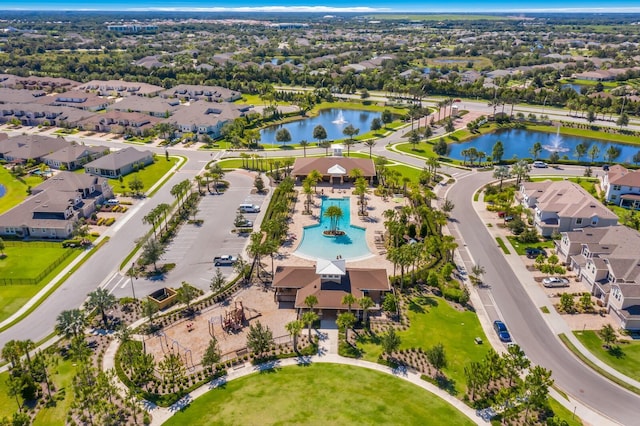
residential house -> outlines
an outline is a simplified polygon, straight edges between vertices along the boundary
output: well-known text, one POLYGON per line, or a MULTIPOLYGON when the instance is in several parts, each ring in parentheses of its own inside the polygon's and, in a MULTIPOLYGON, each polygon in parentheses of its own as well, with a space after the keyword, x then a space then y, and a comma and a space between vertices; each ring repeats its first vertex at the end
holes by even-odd
POLYGON ((173 124, 178 128, 178 132, 182 134, 191 133, 202 135, 208 135, 214 138, 220 137, 222 128, 225 124, 245 115, 252 107, 250 106, 233 104, 225 102, 215 103, 200 100, 175 111, 171 117, 164 121, 173 124))
MULTIPOLYGON (((375 305, 372 309, 380 309, 385 294, 391 290, 386 269, 358 268, 347 268, 344 259, 329 260, 318 259, 315 267, 311 266, 277 266, 272 286, 276 291, 275 295, 276 301, 283 303, 293 303, 295 308, 300 309, 305 307, 305 299, 310 296, 315 296, 319 302, 314 308, 322 310, 325 315, 329 311, 344 311, 348 309, 347 305, 342 304, 342 298, 349 293, 357 299, 367 296, 374 300, 375 305)), ((350 308, 358 310, 357 305, 350 308)))
POLYGON ((25 163, 28 160, 34 160, 36 163, 41 161, 45 156, 68 147, 70 143, 62 138, 55 138, 39 135, 26 134, 0 140, 0 158, 12 163, 19 164, 25 163))
POLYGON ((46 164, 53 169, 67 170, 72 171, 82 167, 85 164, 109 153, 110 152, 109 147, 103 146, 89 146, 72 143, 61 149, 46 155, 41 158, 42 162, 46 164))
POLYGON ((84 111, 79 109, 62 106, 43 105, 38 103, 9 103, 5 104, 0 104, 0 124, 6 123, 16 119, 20 121, 21 125, 28 126, 34 126, 43 125, 63 127, 75 127, 81 121, 95 114, 90 111, 84 111))
POLYGON ((78 87, 79 90, 94 92, 101 96, 127 97, 130 96, 145 96, 150 97, 155 96, 165 89, 162 87, 146 83, 134 82, 129 82, 118 80, 110 80, 106 81, 100 80, 93 80, 78 87))
POLYGON ((13 89, 1 87, 0 90, 0 104, 13 103, 17 104, 24 103, 32 103, 37 102, 37 99, 41 97, 46 95, 46 92, 39 90, 13 89))
POLYGON ((86 173, 94 175, 112 178, 117 178, 128 174, 146 166, 154 162, 154 157, 152 152, 148 150, 140 151, 133 147, 129 147, 111 153, 86 164, 84 167, 86 173))
POLYGON ((621 326, 628 329, 640 329, 640 232, 620 225, 601 228, 585 228, 580 230, 562 233, 561 239, 555 242, 559 258, 575 272, 578 280, 582 281, 589 291, 598 298, 599 304, 608 308, 620 322, 621 326))
POLYGON ((118 134, 129 133, 140 136, 147 130, 151 130, 158 123, 163 119, 151 116, 147 114, 135 112, 109 111, 103 114, 97 114, 82 121, 79 125, 80 128, 88 131, 105 132, 109 132, 118 134))
POLYGON ((148 98, 137 96, 129 96, 108 107, 109 111, 131 112, 135 112, 149 115, 153 117, 162 118, 168 118, 180 108, 180 101, 177 99, 167 99, 159 97, 148 98))
POLYGON ((232 102, 241 98, 241 93, 233 90, 218 86, 213 86, 193 85, 181 84, 161 93, 160 96, 164 98, 176 98, 189 101, 205 100, 211 102, 232 102))
POLYGON ((517 195, 523 205, 534 210, 534 225, 537 231, 544 237, 548 237, 555 233, 560 233, 586 227, 603 227, 616 225, 618 220, 616 215, 579 185, 569 181, 553 181, 547 180, 540 182, 523 182, 517 195))
POLYGON ((83 91, 74 90, 51 96, 45 96, 40 98, 37 102, 45 105, 66 106, 87 111, 100 111, 106 109, 114 101, 104 97, 100 97, 94 94, 83 91))
POLYGON ((640 209, 640 171, 632 171, 620 165, 612 165, 609 169, 601 178, 602 188, 605 194, 605 201, 614 203, 624 208, 630 208, 636 210, 640 209))
POLYGON ((96 208, 96 204, 102 204, 104 200, 113 197, 113 192, 106 179, 94 176, 69 172, 60 172, 32 189, 32 194, 23 202, 0 216, 0 235, 36 239, 66 239, 72 235, 74 224, 80 218, 89 217, 96 208))

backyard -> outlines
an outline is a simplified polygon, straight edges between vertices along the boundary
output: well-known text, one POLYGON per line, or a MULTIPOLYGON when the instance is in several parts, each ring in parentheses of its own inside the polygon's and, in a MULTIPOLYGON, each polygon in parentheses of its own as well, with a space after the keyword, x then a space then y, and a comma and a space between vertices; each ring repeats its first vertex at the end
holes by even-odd
POLYGON ((331 364, 312 364, 308 366, 295 366, 266 371, 228 382, 222 387, 212 390, 195 401, 187 408, 177 413, 165 425, 254 424, 424 424, 426 418, 432 424, 464 425, 473 423, 454 408, 434 395, 407 382, 383 373, 356 367, 331 364), (398 395, 402 395, 402 403, 398 402, 398 395))
POLYGON ((4 213, 22 202, 27 196, 27 187, 34 187, 42 183, 42 178, 30 175, 22 177, 23 181, 17 179, 4 167, 0 167, 0 184, 4 186, 6 190, 5 196, 0 197, 0 214, 4 213))
POLYGON ((129 184, 135 177, 139 178, 142 181, 143 185, 141 192, 146 192, 168 172, 179 161, 179 157, 169 157, 169 162, 162 156, 158 156, 155 162, 136 172, 131 173, 123 177, 122 184, 116 179, 110 180, 109 184, 112 186, 115 193, 125 193, 130 191, 129 184))
POLYGON ((61 243, 25 242, 6 242, 6 247, 4 251, 7 256, 0 261, 0 278, 5 279, 37 279, 40 274, 47 273, 35 284, 4 284, 0 280, 0 298, 3 302, 0 306, 0 321, 5 320, 19 309, 47 283, 52 279, 67 265, 83 251, 72 248, 62 248, 61 243), (71 253, 67 257, 63 259, 66 253, 71 253), (29 257, 23 254, 28 251, 29 257), (51 272, 45 272, 49 268, 51 272), (56 266, 57 261, 61 262, 56 266))

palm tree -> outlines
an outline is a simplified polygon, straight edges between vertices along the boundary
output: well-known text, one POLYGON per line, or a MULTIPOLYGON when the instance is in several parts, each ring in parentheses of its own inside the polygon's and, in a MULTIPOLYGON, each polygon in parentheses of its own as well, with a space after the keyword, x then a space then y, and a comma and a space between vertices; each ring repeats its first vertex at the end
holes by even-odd
POLYGON ((314 295, 310 295, 306 297, 304 301, 304 305, 308 307, 311 312, 315 306, 319 303, 317 297, 314 295))
POLYGON ((286 324, 285 327, 288 333, 292 336, 293 340, 293 347, 295 352, 298 352, 297 345, 297 340, 300 335, 302 330, 304 326, 303 321, 299 320, 295 320, 286 324))
MULTIPOLYGON (((311 343, 311 330, 312 326, 319 318, 319 317, 315 312, 311 311, 308 311, 303 313, 301 321, 308 327, 308 338, 311 343)), ((306 298, 305 301, 306 303, 306 298)))
POLYGON ((348 293, 343 296, 341 303, 343 305, 347 305, 348 307, 348 312, 351 313, 351 306, 356 303, 357 303, 357 299, 350 293, 348 293))
POLYGON ((330 233, 335 236, 338 232, 338 224, 339 220, 343 217, 343 212, 341 208, 335 205, 331 205, 325 210, 324 215, 325 217, 329 218, 330 222, 330 233))
POLYGON ((363 143, 369 148, 369 157, 372 158, 372 148, 376 145, 376 141, 374 140, 368 140, 363 143))
POLYGON ((308 141, 303 139, 303 140, 300 141, 299 144, 303 149, 303 155, 306 159, 306 149, 310 144, 308 141))
POLYGON ((155 302, 148 298, 146 298, 142 303, 142 312, 144 316, 148 318, 150 328, 153 328, 153 320, 155 315, 158 311, 158 306, 155 302))
POLYGON ((57 318, 57 323, 55 327, 57 332, 62 334, 66 337, 76 337, 81 334, 86 326, 86 318, 84 313, 78 309, 62 311, 57 318))
POLYGON ((158 239, 157 238, 156 229, 156 222, 158 218, 157 212, 155 210, 151 210, 147 215, 145 215, 142 219, 143 224, 147 224, 151 225, 154 233, 154 238, 158 239))
POLYGON ((344 328, 345 332, 345 340, 349 339, 348 338, 348 330, 353 327, 356 321, 355 315, 350 312, 345 312, 347 313, 342 313, 337 316, 336 323, 339 328, 344 328))
POLYGON ((471 270, 472 276, 472 280, 473 284, 479 284, 481 281, 482 275, 484 275, 486 271, 484 267, 479 264, 475 264, 472 268, 471 270))
POLYGON ((317 186, 318 182, 322 181, 322 174, 317 170, 315 169, 311 171, 307 177, 309 179, 313 182, 314 190, 317 194, 317 186))
POLYGON ((541 143, 538 141, 534 143, 534 144, 530 150, 530 152, 534 157, 535 160, 537 160, 543 148, 541 143))
POLYGON ((20 363, 20 356, 21 350, 19 341, 13 340, 9 340, 2 349, 1 355, 3 359, 10 362, 13 369, 20 363))
POLYGON ((367 313, 369 309, 373 307, 375 303, 374 302, 372 298, 368 296, 364 296, 357 301, 358 304, 362 310, 363 314, 363 321, 366 326, 367 323, 367 313))
POLYGON ((88 294, 88 300, 86 305, 89 310, 96 309, 101 313, 102 319, 104 327, 107 328, 108 324, 108 319, 106 311, 110 309, 115 305, 117 301, 116 297, 111 294, 105 289, 100 288, 88 294))

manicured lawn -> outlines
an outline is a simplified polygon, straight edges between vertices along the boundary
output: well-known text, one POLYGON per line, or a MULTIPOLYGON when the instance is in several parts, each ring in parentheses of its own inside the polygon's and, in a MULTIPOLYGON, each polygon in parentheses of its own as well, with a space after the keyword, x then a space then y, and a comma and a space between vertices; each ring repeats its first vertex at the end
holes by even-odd
POLYGON ((416 156, 422 157, 426 159, 428 158, 437 157, 437 156, 432 149, 433 145, 428 143, 422 142, 417 144, 415 149, 413 149, 413 145, 409 143, 402 143, 394 145, 394 148, 401 152, 410 154, 416 156))
POLYGON ((555 416, 567 422, 567 426, 579 426, 583 424, 581 420, 577 417, 574 417, 572 412, 564 407, 559 402, 554 399, 550 397, 548 400, 549 406, 553 412, 555 416))
MULTIPOLYGON (((517 237, 513 236, 507 236, 507 238, 510 242, 513 247, 516 251, 518 255, 526 255, 526 248, 540 248, 551 249, 554 247, 554 243, 552 240, 548 240, 536 243, 522 243, 517 241, 517 237)), ((546 250, 549 255, 549 250, 546 250)))
POLYGON ((227 383, 224 387, 212 390, 196 400, 188 407, 175 415, 164 424, 169 425, 304 424, 424 424, 426 419, 431 424, 465 425, 473 423, 451 406, 428 392, 400 379, 378 372, 356 367, 330 364, 313 364, 306 367, 298 366, 282 368, 276 371, 255 374, 227 383))
POLYGON ((144 185, 142 191, 146 192, 170 170, 179 160, 177 157, 169 157, 169 161, 166 160, 164 156, 157 156, 156 161, 152 164, 137 172, 131 173, 124 177, 122 184, 116 179, 110 179, 110 184, 113 188, 114 192, 119 193, 126 192, 130 192, 128 184, 133 178, 135 176, 141 179, 144 185))
MULTIPOLYGON (((606 133, 601 131, 585 129, 581 129, 566 127, 560 127, 560 134, 564 135, 575 136, 622 143, 637 145, 640 143, 638 137, 633 135, 614 133, 606 133)), ((557 127, 540 125, 527 125, 527 129, 537 131, 552 133, 557 133, 557 127)), ((611 127, 616 127, 613 122, 611 127)))
POLYGON ((16 412, 18 408, 15 398, 8 395, 8 388, 6 382, 9 377, 9 372, 4 372, 0 374, 0 420, 4 417, 12 418, 11 417, 15 411, 16 412))
POLYGON ((57 395, 56 404, 42 409, 34 419, 34 425, 47 425, 64 424, 64 421, 74 399, 72 385, 73 377, 77 371, 73 361, 69 360, 64 360, 56 355, 58 362, 54 367, 50 368, 49 372, 55 384, 55 388, 60 392, 57 395))
POLYGON ((72 250, 73 254, 68 257, 37 284, 31 285, 27 284, 19 285, 0 285, 0 321, 3 321, 19 309, 47 283, 52 279, 67 265, 83 251, 78 249, 64 248, 59 244, 48 247, 38 247, 27 242, 21 242, 18 247, 5 247, 7 257, 0 261, 0 277, 5 278, 34 278, 46 268, 51 265, 53 260, 59 259, 67 251, 72 250), (28 252, 28 257, 24 254, 28 252))
POLYGON ((6 191, 5 195, 0 198, 0 214, 5 212, 22 202, 28 195, 27 190, 28 186, 35 187, 43 182, 41 178, 36 176, 23 176, 24 183, 15 178, 8 170, 3 167, 0 167, 0 183, 5 187, 6 191))
POLYGON ((422 170, 406 165, 395 163, 397 164, 391 164, 387 166, 388 169, 395 170, 401 173, 402 177, 408 177, 412 182, 417 183, 421 174, 422 170))
MULTIPOLYGON (((417 348, 428 349, 439 343, 444 344, 448 366, 444 370, 446 376, 455 382, 455 388, 458 392, 459 396, 463 395, 466 388, 466 381, 464 377, 464 367, 473 361, 481 361, 491 346, 487 344, 476 345, 474 341, 474 337, 480 337, 483 341, 487 340, 476 315, 470 311, 460 311, 453 308, 442 298, 427 296, 429 297, 414 298, 409 308, 409 314, 410 326, 408 330, 397 332, 401 339, 400 349, 417 348)), ((357 345, 364 353, 362 358, 375 361, 382 352, 382 347, 369 341, 357 345)))
POLYGON ((608 365, 620 372, 636 380, 640 380, 640 342, 636 341, 628 343, 618 343, 613 351, 608 351, 602 348, 603 343, 596 331, 589 330, 582 332, 573 332, 584 346, 588 348, 590 352, 608 365))

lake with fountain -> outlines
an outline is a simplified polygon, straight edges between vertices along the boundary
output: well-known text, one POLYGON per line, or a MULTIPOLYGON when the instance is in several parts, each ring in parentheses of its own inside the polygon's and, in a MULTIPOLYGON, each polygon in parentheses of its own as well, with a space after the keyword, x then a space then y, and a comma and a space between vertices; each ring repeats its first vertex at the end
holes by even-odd
POLYGON ((275 140, 278 129, 285 128, 290 132, 292 139, 290 143, 296 143, 304 139, 310 142, 318 142, 313 136, 313 129, 318 125, 322 125, 325 129, 327 133, 327 140, 333 140, 346 138, 342 132, 346 126, 350 124, 359 129, 361 134, 369 132, 373 119, 382 117, 379 112, 336 108, 320 110, 317 116, 306 118, 274 126, 270 126, 261 130, 261 144, 281 144, 275 140))
MULTIPOLYGON (((640 145, 631 145, 573 136, 560 135, 559 133, 548 133, 529 130, 515 129, 507 130, 499 130, 493 133, 482 135, 468 142, 450 144, 448 157, 462 161, 461 151, 474 147, 479 151, 485 152, 490 158, 495 143, 499 140, 503 142, 504 148, 504 154, 503 159, 522 158, 532 158, 530 151, 535 142, 541 142, 543 149, 538 158, 547 159, 553 152, 557 152, 562 160, 566 155, 569 160, 577 160, 575 153, 575 147, 579 144, 584 142, 590 147, 597 145, 600 152, 594 161, 605 161, 605 151, 612 145, 620 149, 620 156, 613 162, 632 162, 632 158, 640 149, 640 145)), ((587 155, 580 160, 587 161, 591 158, 587 155)))

